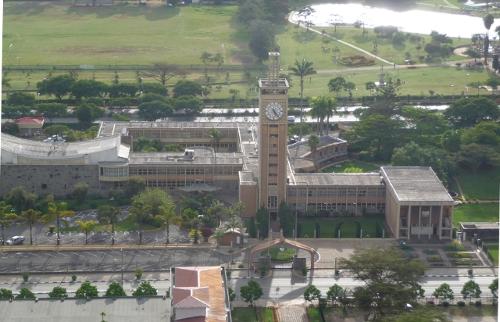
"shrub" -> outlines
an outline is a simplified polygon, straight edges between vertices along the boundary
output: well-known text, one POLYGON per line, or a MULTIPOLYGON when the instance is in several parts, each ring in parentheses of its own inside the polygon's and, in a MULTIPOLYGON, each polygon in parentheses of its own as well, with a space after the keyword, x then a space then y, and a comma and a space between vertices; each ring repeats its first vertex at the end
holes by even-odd
POLYGON ((476 307, 480 307, 482 304, 482 302, 480 301, 476 301, 475 304, 476 307))
POLYGON ((132 294, 132 295, 136 297, 153 296, 157 295, 157 290, 153 287, 152 287, 150 283, 146 281, 143 281, 139 286, 132 294))
POLYGON ((36 299, 36 297, 33 292, 26 288, 22 288, 20 291, 20 293, 14 298, 17 299, 28 299, 32 300, 36 299))
POLYGON ((463 301, 459 301, 458 303, 457 301, 457 306, 462 307, 466 306, 465 305, 465 302, 463 301))
POLYGON ((75 297, 78 298, 84 298, 97 297, 98 295, 97 287, 93 285, 88 281, 85 281, 76 292, 75 297))
POLYGON ((143 270, 141 268, 137 268, 134 273, 137 280, 141 279, 143 275, 143 270))
POLYGON ((77 280, 77 276, 76 275, 72 275, 71 278, 72 282, 75 282, 77 280))
POLYGON ((52 291, 48 293, 49 297, 49 298, 56 299, 63 299, 67 297, 67 292, 65 288, 59 286, 55 286, 52 291))
POLYGON ((126 294, 123 288, 120 284, 116 282, 112 282, 109 286, 105 294, 105 296, 110 297, 121 297, 126 296, 126 294))
POLYGON ((449 302, 445 301, 443 303, 442 301, 442 306, 447 307, 449 306, 449 302))
POLYGON ((26 282, 27 282, 29 278, 29 274, 28 272, 24 272, 22 275, 23 281, 26 282))
POLYGON ((453 240, 452 242, 445 246, 445 250, 450 251, 464 251, 465 249, 465 248, 462 243, 461 243, 457 240, 453 240))
POLYGON ((0 291, 0 300, 9 300, 13 298, 13 294, 11 290, 3 288, 1 288, 0 291))

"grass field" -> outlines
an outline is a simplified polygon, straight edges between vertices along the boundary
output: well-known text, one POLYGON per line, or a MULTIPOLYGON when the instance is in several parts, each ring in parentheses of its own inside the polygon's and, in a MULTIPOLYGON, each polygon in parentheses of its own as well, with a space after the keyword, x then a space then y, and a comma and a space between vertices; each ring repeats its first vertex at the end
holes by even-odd
POLYGON ((5 2, 4 7, 4 34, 3 38, 4 64, 10 65, 21 64, 75 64, 79 65, 86 64, 148 64, 159 62, 174 64, 201 64, 200 56, 203 51, 223 54, 227 64, 236 64, 242 61, 248 53, 244 34, 239 34, 236 28, 232 28, 232 18, 237 8, 236 6, 192 6, 177 8, 124 5, 117 5, 110 7, 72 7, 66 4, 52 4, 33 2, 5 2))
POLYGON ((457 226, 459 222, 495 222, 499 221, 499 203, 483 203, 481 204, 465 204, 455 207, 453 215, 453 222, 454 226, 457 226))
POLYGON ((487 248, 487 252, 490 258, 495 266, 498 266, 499 262, 499 244, 497 243, 485 243, 485 245, 487 248))
POLYGON ((457 175, 459 181, 463 191, 466 199, 493 200, 498 200, 499 194, 500 172, 500 166, 488 171, 482 171, 474 173, 472 172, 462 172, 457 175))
POLYGON ((243 308, 239 307, 233 309, 231 313, 233 322, 275 322, 273 317, 273 313, 271 308, 257 308, 257 314, 259 318, 257 320, 254 308, 243 308))
POLYGON ((367 238, 372 237, 382 237, 381 229, 384 225, 384 215, 369 215, 362 217, 346 217, 324 218, 303 218, 299 220, 299 237, 306 238, 306 237, 310 238, 314 237, 314 230, 319 228, 319 238, 338 238, 338 230, 340 229, 341 238, 358 238, 360 233, 360 227, 363 232, 363 237, 367 238))
POLYGON ((357 160, 349 160, 351 161, 346 161, 336 165, 323 169, 322 172, 328 173, 332 172, 339 173, 343 173, 347 168, 354 167, 359 168, 364 172, 376 171, 379 170, 380 166, 376 164, 357 160))

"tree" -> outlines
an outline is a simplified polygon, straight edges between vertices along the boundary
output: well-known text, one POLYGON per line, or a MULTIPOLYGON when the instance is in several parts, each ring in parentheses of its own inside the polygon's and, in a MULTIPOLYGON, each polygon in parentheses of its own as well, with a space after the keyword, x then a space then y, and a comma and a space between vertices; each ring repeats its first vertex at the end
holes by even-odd
POLYGON ((146 184, 144 178, 140 177, 130 177, 128 181, 124 191, 125 195, 127 198, 131 198, 136 195, 143 191, 146 187, 146 184))
POLYGON ((481 292, 480 288, 478 284, 472 280, 468 280, 464 285, 461 291, 461 293, 465 299, 469 298, 471 302, 473 297, 474 298, 479 298, 481 293, 481 292))
POLYGON ((85 243, 87 246, 88 242, 88 233, 92 231, 95 227, 97 224, 97 222, 93 220, 77 220, 76 223, 78 226, 80 231, 84 233, 85 233, 85 243))
POLYGON ((21 214, 22 211, 34 207, 37 198, 36 194, 26 191, 24 187, 19 186, 10 190, 5 197, 5 201, 9 204, 12 205, 14 209, 17 214, 21 214))
POLYGON ((1 128, 1 132, 16 136, 19 132, 19 126, 14 122, 6 122, 2 124, 1 128))
POLYGON ((250 280, 247 285, 241 286, 240 291, 240 295, 247 304, 248 302, 250 306, 254 306, 255 301, 257 301, 263 295, 263 291, 259 283, 254 280, 250 280))
POLYGON ((215 161, 216 159, 216 152, 217 154, 219 144, 222 137, 221 131, 216 128, 212 128, 210 129, 209 130, 209 136, 212 142, 214 149, 215 157, 215 161))
POLYGON ((58 246, 60 243, 60 222, 61 218, 68 218, 74 216, 75 212, 68 209, 67 203, 63 202, 58 202, 54 201, 53 196, 48 203, 48 213, 45 217, 45 221, 56 221, 57 238, 56 241, 58 246))
POLYGON ((97 297, 98 295, 98 291, 96 286, 92 284, 88 281, 85 281, 77 290, 75 294, 76 299, 77 298, 88 298, 97 297))
POLYGON ((43 104, 38 104, 36 107, 37 112, 42 115, 49 118, 56 117, 63 117, 67 115, 67 105, 59 103, 41 103, 43 104))
POLYGON ((311 302, 315 300, 319 300, 321 297, 321 293, 319 289, 315 286, 311 284, 306 287, 304 291, 304 299, 307 301, 311 302))
POLYGON ((9 300, 13 298, 13 294, 11 290, 3 288, 1 288, 0 291, 0 300, 9 300))
POLYGON ((1 238, 1 242, 2 246, 5 245, 5 229, 9 227, 18 217, 14 212, 12 206, 8 204, 4 201, 0 201, 0 218, 1 238))
POLYGON ((498 298, 498 278, 497 278, 492 281, 492 282, 488 287, 490 290, 492 294, 495 299, 498 298))
POLYGON ((146 120, 150 121, 154 121, 158 119, 165 118, 173 113, 173 109, 172 105, 168 102, 156 100, 154 101, 141 103, 138 107, 138 114, 140 118, 146 120))
POLYGON ((34 224, 39 222, 41 220, 42 216, 41 212, 33 209, 27 209, 29 210, 22 211, 21 216, 22 220, 26 222, 29 226, 30 234, 30 245, 33 245, 33 240, 32 229, 34 224))
POLYGON ((327 300, 333 301, 331 302, 334 303, 345 295, 345 289, 338 285, 339 284, 333 284, 335 285, 331 286, 327 292, 327 300))
POLYGON ((141 85, 142 88, 142 92, 145 94, 149 93, 158 95, 165 96, 168 94, 167 88, 160 84, 154 83, 145 83, 141 85))
MULTIPOLYGON (((283 202, 279 205, 278 212, 278 216, 282 230, 283 230, 283 235, 286 237, 294 237, 295 221, 295 217, 289 205, 284 202, 283 202)), ((295 234, 297 233, 296 231, 295 234)))
POLYGON ((256 20, 251 23, 249 30, 250 38, 249 43, 249 47, 252 53, 257 59, 260 62, 268 58, 268 54, 273 48, 275 44, 275 33, 272 24, 266 21, 260 20, 256 20))
POLYGON ((136 96, 136 95, 139 90, 139 88, 137 84, 131 83, 115 83, 117 84, 113 84, 108 88, 109 96, 112 98, 127 96, 132 97, 136 96))
POLYGON ((43 95, 52 95, 56 96, 59 101, 62 97, 70 93, 72 87, 75 81, 76 80, 69 75, 62 75, 49 78, 37 83, 37 88, 39 93, 43 95))
POLYGON ((153 296, 157 295, 157 289, 153 287, 152 287, 150 283, 146 281, 143 281, 139 286, 132 294, 133 296, 138 297, 142 297, 153 296))
POLYGON ((483 121, 470 128, 464 129, 462 133, 461 140, 462 144, 471 144, 473 143, 487 145, 496 146, 500 145, 500 124, 496 122, 492 121, 483 121))
POLYGON ((35 103, 35 97, 32 95, 27 93, 21 92, 14 92, 10 94, 9 94, 6 101, 6 104, 10 105, 19 106, 33 106, 35 103))
POLYGON ((496 103, 488 98, 484 97, 471 97, 460 99, 452 103, 449 108, 444 111, 444 116, 456 127, 470 127, 482 121, 489 121, 487 120, 496 121, 500 116, 500 110, 496 103))
POLYGON ((163 63, 153 63, 153 68, 151 73, 145 73, 146 76, 151 77, 160 82, 163 88, 166 89, 167 82, 172 78, 176 76, 185 74, 184 70, 175 65, 171 65, 163 63))
POLYGON ((167 194, 167 198, 164 203, 160 208, 159 210, 159 214, 157 216, 163 223, 165 227, 166 231, 166 238, 165 243, 167 244, 169 243, 170 229, 170 225, 173 223, 177 223, 180 221, 180 217, 176 212, 174 203, 171 198, 167 194))
MULTIPOLYGON (((483 17, 483 21, 485 28, 489 31, 494 22, 494 16, 491 14, 487 14, 487 15, 483 17)), ((488 32, 485 33, 485 34, 483 50, 484 50, 484 62, 486 66, 487 64, 487 60, 489 48, 489 39, 488 32)))
POLYGON ((320 96, 312 99, 311 109, 310 114, 318 119, 318 136, 323 134, 324 125, 325 119, 327 123, 326 130, 326 134, 328 134, 329 120, 332 115, 336 112, 336 103, 335 99, 330 97, 324 96, 320 96))
POLYGON ((173 90, 174 94, 174 97, 189 96, 194 96, 201 95, 202 93, 202 86, 198 83, 193 81, 187 80, 179 80, 174 86, 173 90))
POLYGON ((84 202, 87 196, 88 192, 89 186, 87 183, 83 182, 79 182, 74 185, 74 187, 72 193, 73 198, 80 204, 84 202))
POLYGON ((454 299, 454 293, 449 284, 445 283, 442 283, 433 293, 432 295, 437 299, 441 298, 442 299, 445 301, 454 299))
POLYGON ((79 106, 77 108, 75 112, 76 116, 81 124, 90 124, 96 119, 103 116, 104 114, 104 110, 98 107, 93 104, 86 103, 79 106))
MULTIPOLYGON (((236 296, 236 294, 234 290, 230 287, 228 287, 228 295, 230 302, 233 302, 235 300, 236 296)), ((1 300, 1 296, 0 298, 1 300)))
POLYGON ((30 300, 35 300, 36 298, 36 297, 32 291, 31 291, 27 288, 21 288, 20 292, 19 293, 15 298, 15 299, 30 300))
POLYGON ((191 115, 197 114, 202 111, 201 110, 203 106, 203 103, 201 99, 197 97, 189 95, 185 96, 181 96, 176 98, 174 103, 174 107, 175 111, 184 111, 186 114, 191 115))
POLYGON ((59 286, 55 286, 52 290, 52 291, 48 293, 50 299, 63 299, 68 297, 66 288, 61 287, 59 286))
POLYGON ((269 214, 266 208, 260 208, 259 209, 256 214, 256 222, 260 238, 267 238, 269 231, 269 214))
POLYGON ((495 148, 487 145, 483 145, 472 143, 473 144, 462 145, 459 153, 457 157, 458 164, 463 167, 471 169, 475 171, 479 169, 484 169, 494 167, 500 165, 500 155, 499 150, 495 148))
POLYGON ((314 135, 310 135, 308 140, 308 144, 311 151, 311 155, 313 159, 314 164, 316 167, 316 156, 317 148, 320 143, 320 142, 319 138, 316 135, 312 134, 314 135))
POLYGON ((290 71, 291 70, 293 75, 299 77, 300 79, 300 102, 301 116, 300 120, 302 123, 303 119, 303 102, 304 82, 304 78, 311 75, 316 74, 316 72, 313 66, 313 62, 309 61, 308 61, 304 58, 300 62, 296 59, 294 66, 290 67, 290 71))
POLYGON ((347 82, 344 77, 340 76, 334 78, 329 80, 328 84, 328 88, 330 92, 335 92, 337 97, 340 93, 344 89, 347 82))
POLYGON ((122 297, 126 296, 126 294, 123 288, 120 284, 116 282, 112 282, 109 286, 105 294, 106 297, 122 297))
POLYGON ((71 93, 78 101, 83 97, 100 97, 104 95, 108 91, 108 87, 105 83, 98 81, 93 80, 89 80, 83 79, 85 80, 78 80, 74 82, 71 88, 71 93))
POLYGON ((98 221, 101 223, 107 224, 111 225, 112 245, 116 244, 115 243, 115 225, 117 221, 120 214, 120 208, 109 205, 103 205, 98 208, 97 217, 98 221))
POLYGON ((406 303, 410 303, 415 301, 417 297, 419 288, 418 281, 424 274, 425 268, 422 262, 418 260, 409 260, 398 250, 394 248, 388 249, 365 249, 357 251, 351 258, 342 261, 343 266, 352 273, 355 279, 363 281, 365 285, 355 288, 353 295, 355 301, 361 308, 371 312, 377 316, 391 311, 401 310, 406 303))

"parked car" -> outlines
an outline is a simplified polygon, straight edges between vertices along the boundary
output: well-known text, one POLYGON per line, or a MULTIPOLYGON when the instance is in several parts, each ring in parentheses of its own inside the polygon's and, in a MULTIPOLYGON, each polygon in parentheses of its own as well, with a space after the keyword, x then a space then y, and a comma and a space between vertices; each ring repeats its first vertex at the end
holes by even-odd
POLYGON ((8 245, 20 245, 24 243, 25 237, 23 236, 14 236, 10 238, 6 241, 7 246, 8 245))

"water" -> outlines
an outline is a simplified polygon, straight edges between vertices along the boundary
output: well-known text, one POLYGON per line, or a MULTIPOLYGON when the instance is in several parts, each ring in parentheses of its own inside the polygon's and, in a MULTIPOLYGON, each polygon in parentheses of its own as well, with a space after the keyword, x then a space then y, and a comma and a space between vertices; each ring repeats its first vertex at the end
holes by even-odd
MULTIPOLYGON (((418 9, 398 12, 393 10, 367 6, 359 4, 319 4, 311 6, 314 10, 311 14, 307 16, 301 15, 297 12, 292 12, 290 16, 290 21, 295 23, 309 21, 313 23, 315 27, 331 27, 334 23, 339 24, 353 24, 356 22, 362 22, 368 28, 373 28, 379 26, 396 26, 400 31, 423 34, 427 35, 434 31, 453 37, 470 38, 473 34, 486 33, 482 18, 467 15, 455 14, 422 10, 418 9)), ((500 25, 500 19, 497 19, 490 29, 490 38, 497 37, 497 35, 494 31, 497 25, 500 25)))

